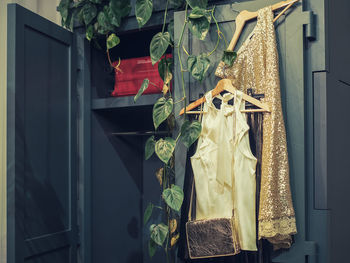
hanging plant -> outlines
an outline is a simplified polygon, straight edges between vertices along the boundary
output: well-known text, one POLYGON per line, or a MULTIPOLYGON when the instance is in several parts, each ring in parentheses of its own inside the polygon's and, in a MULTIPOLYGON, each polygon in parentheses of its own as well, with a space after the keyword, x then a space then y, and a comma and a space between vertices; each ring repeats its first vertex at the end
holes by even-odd
MULTIPOLYGON (((158 62, 158 71, 164 86, 158 88, 163 91, 163 96, 155 102, 152 113, 154 128, 158 130, 162 123, 167 123, 170 135, 175 126, 174 103, 182 103, 186 108, 186 97, 184 77, 184 72, 188 71, 196 81, 202 81, 206 78, 208 70, 212 64, 209 57, 217 50, 220 40, 224 39, 227 48, 226 40, 220 29, 214 14, 215 7, 208 8, 208 0, 166 0, 162 30, 153 36, 149 49, 151 60, 153 65, 158 62), (183 37, 186 27, 198 39, 202 41, 206 39, 211 26, 212 20, 215 24, 217 32, 217 41, 214 49, 209 52, 203 52, 199 54, 189 54, 183 44, 183 37), (178 101, 174 102, 171 94, 170 83, 173 77, 173 59, 164 56, 170 45, 173 47, 178 56, 178 64, 180 68, 180 80, 183 93, 183 97, 178 101), (166 27, 169 8, 185 10, 185 16, 178 41, 174 44, 174 20, 170 17, 170 21, 166 27), (182 62, 182 58, 184 54, 188 55, 186 69, 182 62)), ((154 153, 164 164, 156 171, 155 176, 161 187, 161 197, 162 207, 149 203, 144 213, 143 223, 146 227, 156 209, 164 215, 165 221, 151 224, 149 228, 148 252, 152 258, 160 246, 165 249, 167 261, 169 262, 170 251, 175 249, 179 236, 179 229, 178 219, 184 197, 182 189, 175 184, 174 157, 175 149, 180 140, 188 148, 197 140, 201 132, 201 125, 199 121, 188 121, 185 112, 185 119, 175 140, 171 137, 159 138, 152 136, 147 139, 145 146, 145 160, 149 159, 154 153)), ((106 53, 111 66, 118 69, 119 63, 113 64, 110 57, 109 50, 119 45, 120 41, 116 31, 122 25, 123 19, 129 15, 132 8, 129 0, 61 0, 57 9, 62 17, 62 25, 72 30, 74 19, 86 27, 86 38, 90 41, 103 37, 106 39, 106 53)), ((139 28, 144 27, 152 17, 153 7, 153 0, 136 0, 135 9, 135 15, 139 28)), ((145 78, 134 98, 135 103, 150 85, 156 85, 145 78)), ((227 65, 231 66, 236 57, 236 52, 225 51, 222 59, 227 65)))

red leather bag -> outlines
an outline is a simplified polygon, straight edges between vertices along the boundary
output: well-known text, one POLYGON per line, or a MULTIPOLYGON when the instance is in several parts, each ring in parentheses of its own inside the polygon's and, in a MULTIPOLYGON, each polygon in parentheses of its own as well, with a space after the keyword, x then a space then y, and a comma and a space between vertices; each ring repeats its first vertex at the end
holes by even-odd
MULTIPOLYGON (((140 57, 138 58, 124 59, 120 61, 119 69, 115 69, 115 82, 114 89, 111 95, 115 97, 120 96, 129 96, 136 95, 141 86, 142 83, 145 78, 148 78, 150 82, 154 83, 157 87, 150 84, 143 94, 153 94, 162 93, 163 81, 159 75, 158 70, 158 61, 153 67, 150 57, 140 57)), ((118 64, 118 61, 113 63, 114 66, 118 64)), ((171 54, 165 56, 170 59, 171 54)))

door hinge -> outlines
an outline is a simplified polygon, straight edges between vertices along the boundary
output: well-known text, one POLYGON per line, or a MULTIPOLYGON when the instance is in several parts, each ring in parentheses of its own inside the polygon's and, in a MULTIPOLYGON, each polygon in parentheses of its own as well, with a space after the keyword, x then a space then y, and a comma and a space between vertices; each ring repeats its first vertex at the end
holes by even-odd
POLYGON ((314 241, 305 241, 304 244, 304 254, 307 255, 312 256, 317 254, 317 243, 314 241))
POLYGON ((316 21, 313 11, 304 11, 303 14, 303 25, 305 25, 305 36, 309 41, 313 41, 316 40, 316 24, 315 19, 316 21))
POLYGON ((81 229, 79 224, 77 224, 77 236, 76 234, 77 238, 77 244, 81 244, 81 229))

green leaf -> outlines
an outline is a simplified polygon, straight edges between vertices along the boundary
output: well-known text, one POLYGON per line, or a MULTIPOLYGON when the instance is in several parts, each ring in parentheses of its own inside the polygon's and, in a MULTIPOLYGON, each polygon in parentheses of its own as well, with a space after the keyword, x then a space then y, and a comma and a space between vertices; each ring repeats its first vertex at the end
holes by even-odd
POLYGON ((105 6, 103 11, 102 11, 98 14, 97 19, 98 25, 97 23, 98 28, 97 29, 98 33, 102 34, 106 34, 109 32, 114 30, 113 26, 112 25, 109 20, 108 13, 108 6, 105 6))
POLYGON ((91 0, 89 1, 96 4, 99 4, 103 1, 101 0, 91 0))
POLYGON ((190 122, 189 120, 186 120, 183 124, 181 128, 181 139, 184 145, 188 148, 197 140, 201 132, 202 126, 201 128, 201 123, 198 121, 194 121, 190 122))
POLYGON ((196 7, 203 8, 205 9, 207 7, 208 1, 209 0, 186 0, 186 1, 193 10, 196 7))
POLYGON ((151 233, 151 239, 157 244, 161 246, 162 246, 168 234, 168 226, 162 223, 161 223, 157 225, 154 225, 156 224, 151 225, 150 229, 151 233))
POLYGON ((177 9, 183 6, 184 6, 185 1, 183 0, 170 0, 169 3, 172 8, 177 9))
POLYGON ((93 25, 89 25, 87 29, 86 30, 86 37, 90 42, 93 37, 94 28, 93 25))
POLYGON ((83 6, 85 3, 85 1, 81 1, 77 2, 71 2, 70 4, 70 8, 77 8, 83 6))
POLYGON ((153 36, 153 37, 150 44, 150 54, 152 62, 152 65, 154 65, 163 55, 167 49, 170 43, 170 36, 169 32, 163 32, 165 33, 160 32, 153 36))
POLYGON ((182 203, 184 198, 184 194, 182 190, 179 186, 175 185, 171 185, 171 188, 168 188, 164 190, 162 196, 167 205, 174 210, 178 212, 179 211, 180 211, 182 203))
POLYGON ((109 35, 106 41, 107 49, 111 49, 118 45, 120 42, 120 40, 118 36, 117 36, 113 33, 109 35))
POLYGON ((82 8, 82 12, 83 18, 85 25, 86 25, 90 24, 95 17, 96 17, 97 13, 97 9, 95 5, 90 3, 86 3, 82 8))
POLYGON ((121 17, 125 17, 128 16, 132 8, 130 2, 130 0, 111 0, 110 5, 113 10, 117 15, 118 13, 121 17))
POLYGON ((157 100, 153 107, 153 122, 156 130, 162 122, 167 119, 167 118, 171 113, 173 109, 173 100, 171 97, 167 99, 163 97, 162 97, 157 100))
POLYGON ((106 12, 105 13, 108 18, 110 24, 115 26, 118 27, 120 26, 121 22, 121 17, 115 14, 111 8, 110 5, 111 5, 111 1, 109 6, 105 8, 106 10, 106 12))
POLYGON ((175 140, 169 137, 167 137, 163 139, 162 138, 157 141, 155 147, 155 151, 160 160, 164 162, 164 163, 168 163, 172 155, 175 148, 176 142, 175 140))
POLYGON ((144 213, 144 218, 143 216, 144 224, 145 226, 146 224, 150 218, 151 217, 154 206, 152 203, 149 203, 144 213))
POLYGON ((78 8, 80 9, 76 9, 75 13, 74 11, 74 16, 77 17, 77 18, 79 22, 79 23, 84 24, 83 12, 83 8, 78 8))
POLYGON ((189 17, 189 28, 192 33, 198 38, 201 40, 204 40, 209 30, 210 26, 211 18, 211 13, 208 11, 197 8, 193 10, 191 14, 194 18, 189 17), (194 11, 196 13, 192 14, 194 11))
POLYGON ((145 78, 147 79, 144 79, 139 90, 138 89, 138 93, 137 93, 134 98, 134 102, 136 102, 138 99, 148 87, 149 85, 149 79, 145 78))
POLYGON ((130 0, 111 0, 109 4, 109 15, 111 24, 112 24, 117 27, 119 27, 121 24, 121 19, 129 14, 131 10, 130 0))
POLYGON ((156 142, 154 138, 154 136, 152 136, 148 138, 145 144, 145 160, 148 160, 153 154, 155 150, 155 146, 156 142))
POLYGON ((169 32, 170 37, 170 41, 173 42, 174 42, 174 21, 175 20, 171 19, 167 27, 167 31, 169 32))
POLYGON ((158 70, 159 74, 163 81, 165 81, 170 72, 171 75, 172 69, 172 59, 170 58, 164 58, 166 57, 162 58, 158 64, 158 70))
POLYGON ((167 124, 169 129, 172 130, 174 129, 176 124, 175 120, 175 116, 174 113, 171 113, 167 119, 167 124))
POLYGON ((237 53, 233 51, 225 50, 223 55, 222 60, 227 66, 231 67, 233 64, 237 56, 237 53))
POLYGON ((206 15, 207 15, 208 11, 205 9, 197 7, 195 7, 191 12, 189 16, 189 18, 193 19, 197 19, 202 17, 206 15))
POLYGON ((61 22, 62 26, 66 27, 67 28, 72 29, 73 22, 72 17, 73 19, 73 13, 77 11, 71 7, 73 3, 72 0, 61 0, 59 6, 57 7, 57 11, 59 11, 61 15, 62 19, 61 22))
POLYGON ((136 18, 140 29, 142 27, 148 22, 152 14, 153 5, 153 1, 151 0, 136 0, 136 4, 135 11, 136 18))
POLYGON ((187 62, 188 69, 191 73, 194 79, 201 81, 205 78, 204 77, 210 66, 210 61, 207 55, 205 54, 198 55, 200 56, 191 55, 188 57, 187 62))
POLYGON ((62 25, 65 25, 66 20, 67 20, 70 3, 70 0, 61 0, 57 8, 57 11, 59 11, 62 18, 62 25))
POLYGON ((148 243, 148 250, 150 258, 152 258, 155 254, 157 249, 157 245, 151 238, 148 243))

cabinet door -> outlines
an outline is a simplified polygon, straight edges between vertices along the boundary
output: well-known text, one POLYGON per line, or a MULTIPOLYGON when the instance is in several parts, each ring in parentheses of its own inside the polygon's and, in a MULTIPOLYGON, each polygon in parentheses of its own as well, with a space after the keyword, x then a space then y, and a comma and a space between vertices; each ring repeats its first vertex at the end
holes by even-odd
POLYGON ((7 155, 7 235, 8 263, 71 262, 76 262, 77 240, 76 208, 77 196, 76 146, 75 85, 74 81, 75 77, 73 34, 64 29, 18 5, 10 4, 8 8, 8 102, 7 155))
MULTIPOLYGON (((306 240, 306 211, 307 205, 306 200, 305 145, 305 99, 304 94, 309 87, 305 85, 305 75, 304 52, 305 41, 304 32, 311 35, 312 31, 309 24, 311 17, 311 12, 303 12, 302 5, 297 4, 275 23, 279 56, 282 101, 287 133, 291 185, 297 222, 298 233, 295 237, 295 243, 290 250, 273 256, 273 262, 306 262, 306 256, 315 253, 315 244, 306 240)), ((241 10, 255 11, 266 6, 279 2, 279 0, 257 0, 216 6, 215 15, 220 27, 229 43, 235 31, 235 19, 241 10)), ((218 49, 210 58, 213 66, 209 69, 208 76, 202 83, 195 80, 185 71, 185 81, 189 96, 189 102, 197 99, 206 92, 214 88, 219 79, 214 75, 216 67, 221 58, 225 48, 224 41, 220 41, 218 49)), ((209 33, 204 41, 199 40, 190 34, 187 28, 183 36, 185 48, 192 54, 197 55, 204 52, 209 52, 215 47, 217 38, 216 24, 212 24, 209 33)), ((182 186, 184 177, 186 153, 184 148, 178 147, 176 151, 176 162, 177 184, 182 186)), ((174 93, 176 102, 183 97, 182 93, 180 73, 180 67, 176 52, 175 57, 175 84, 174 93)), ((175 44, 181 35, 185 12, 176 12, 174 17, 175 29, 175 44)), ((253 20, 246 24, 237 44, 236 49, 240 47, 241 43, 246 39, 257 22, 253 20)), ((187 55, 182 51, 182 64, 186 65, 187 55)), ((179 112, 182 106, 179 102, 174 112, 179 112)), ((325 239, 326 233, 324 228, 325 239)))

